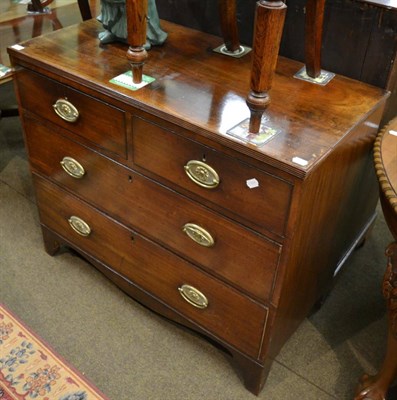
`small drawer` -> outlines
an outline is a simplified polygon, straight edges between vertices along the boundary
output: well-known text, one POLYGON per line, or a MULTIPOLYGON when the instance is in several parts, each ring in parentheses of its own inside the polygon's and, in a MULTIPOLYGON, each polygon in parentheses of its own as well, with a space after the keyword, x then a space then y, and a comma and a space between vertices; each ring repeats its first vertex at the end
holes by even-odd
POLYGON ((80 197, 121 221, 214 274, 263 301, 267 301, 272 294, 282 246, 205 207, 194 201, 148 179, 60 135, 51 134, 51 130, 34 120, 29 120, 26 137, 30 160, 35 171, 46 176, 74 192, 80 197))
POLYGON ((127 153, 124 111, 86 95, 74 89, 27 70, 20 70, 18 74, 18 86, 20 101, 23 108, 70 131, 76 135, 76 140, 80 137, 92 142, 96 147, 101 148, 116 154, 121 157, 126 158, 127 153), (37 93, 40 93, 40 99, 37 99, 37 93))
POLYGON ((190 320, 203 327, 206 331, 236 347, 253 358, 258 357, 262 341, 262 334, 266 326, 268 309, 251 300, 219 281, 198 270, 192 265, 149 240, 120 224, 44 179, 34 176, 41 223, 62 237, 74 247, 107 264, 117 272, 157 298, 190 320), (72 227, 71 217, 76 218, 76 226, 72 227))
POLYGON ((220 206, 234 213, 238 219, 241 217, 278 235, 283 236, 285 231, 289 210, 293 186, 286 182, 276 177, 193 141, 186 139, 142 118, 133 117, 133 160, 135 164, 208 200, 216 206, 220 206))

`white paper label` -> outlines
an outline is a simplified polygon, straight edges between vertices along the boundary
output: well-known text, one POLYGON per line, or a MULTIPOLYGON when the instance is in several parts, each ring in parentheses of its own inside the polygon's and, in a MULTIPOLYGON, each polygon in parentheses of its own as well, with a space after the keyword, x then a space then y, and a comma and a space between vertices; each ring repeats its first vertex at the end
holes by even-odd
POLYGON ((302 166, 306 166, 308 163, 308 161, 299 157, 295 157, 291 160, 295 163, 302 166))
POLYGON ((23 50, 24 48, 24 47, 18 44, 14 44, 14 45, 10 47, 16 50, 23 50))
POLYGON ((246 181, 247 186, 251 189, 258 187, 259 187, 259 183, 257 179, 253 178, 246 181))
POLYGON ((391 130, 389 130, 389 134, 396 136, 397 136, 397 131, 391 130))

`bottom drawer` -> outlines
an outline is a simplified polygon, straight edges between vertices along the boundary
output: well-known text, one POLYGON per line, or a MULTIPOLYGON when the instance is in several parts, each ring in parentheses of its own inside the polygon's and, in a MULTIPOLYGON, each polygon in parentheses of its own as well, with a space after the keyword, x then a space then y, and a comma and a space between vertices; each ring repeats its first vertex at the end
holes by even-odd
POLYGON ((96 258, 127 278, 215 336, 233 346, 251 357, 258 358, 268 313, 268 309, 245 296, 172 253, 115 221, 57 186, 34 174, 34 179, 41 221, 46 226, 64 238, 73 246, 96 258))

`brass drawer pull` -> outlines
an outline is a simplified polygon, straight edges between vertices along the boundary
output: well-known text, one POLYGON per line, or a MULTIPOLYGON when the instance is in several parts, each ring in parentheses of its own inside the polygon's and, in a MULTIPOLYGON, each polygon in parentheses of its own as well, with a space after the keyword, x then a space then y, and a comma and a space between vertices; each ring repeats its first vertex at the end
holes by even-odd
POLYGON ((83 167, 79 162, 72 158, 65 156, 60 163, 65 172, 72 177, 77 179, 81 179, 85 174, 85 171, 83 167))
POLYGON ((206 230, 198 225, 192 223, 188 223, 183 226, 183 232, 185 232, 187 236, 195 242, 202 246, 207 247, 212 247, 215 243, 215 242, 211 234, 206 230))
POLYGON ((208 304, 208 301, 205 295, 195 288, 189 285, 185 284, 182 285, 182 286, 178 288, 179 292, 185 301, 197 308, 203 309, 207 308, 208 304))
POLYGON ((197 160, 190 160, 184 167, 186 173, 191 180, 200 186, 210 189, 216 188, 220 184, 220 179, 218 173, 211 167, 205 163, 197 160))
POLYGON ((59 117, 68 122, 72 123, 76 122, 79 117, 79 112, 75 106, 72 103, 65 99, 58 99, 53 106, 54 110, 59 117))
POLYGON ((80 218, 76 216, 71 216, 68 220, 69 223, 73 230, 80 235, 85 237, 89 236, 91 232, 91 228, 90 227, 85 221, 80 218))

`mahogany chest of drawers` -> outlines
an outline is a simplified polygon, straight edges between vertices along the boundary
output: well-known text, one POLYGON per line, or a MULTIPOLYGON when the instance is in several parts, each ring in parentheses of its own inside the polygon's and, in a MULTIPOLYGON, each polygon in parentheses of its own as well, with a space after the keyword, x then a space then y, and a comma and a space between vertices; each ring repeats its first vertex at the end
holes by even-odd
POLYGON ((99 269, 131 296, 161 314, 209 337, 224 347, 241 370, 248 390, 258 394, 263 386, 273 358, 315 304, 329 290, 336 272, 350 253, 363 238, 373 220, 377 196, 377 184, 372 165, 371 149, 387 95, 379 89, 339 76, 324 87, 293 79, 301 64, 280 57, 272 91, 272 102, 265 115, 279 132, 263 146, 257 147, 230 136, 227 131, 250 115, 245 103, 250 69, 250 57, 231 59, 210 50, 219 44, 219 38, 163 22, 169 37, 165 46, 150 50, 144 73, 156 79, 136 92, 109 81, 128 70, 124 44, 99 46, 97 36, 102 26, 92 20, 24 43, 9 50, 16 72, 15 80, 46 250, 54 255, 62 244, 73 248, 99 269))

